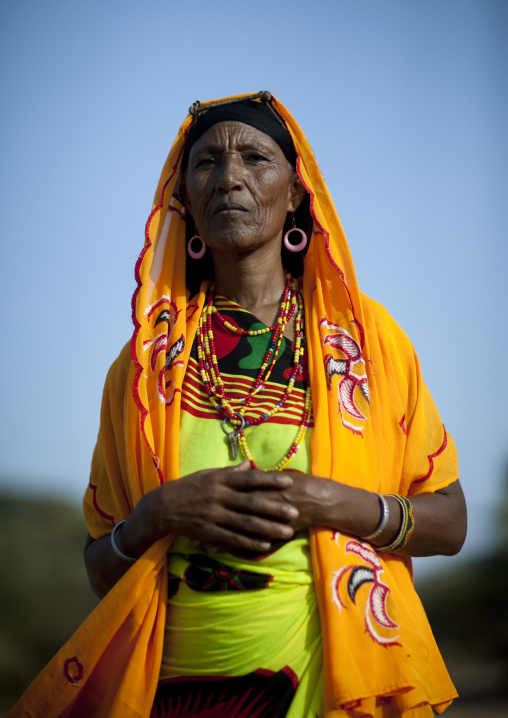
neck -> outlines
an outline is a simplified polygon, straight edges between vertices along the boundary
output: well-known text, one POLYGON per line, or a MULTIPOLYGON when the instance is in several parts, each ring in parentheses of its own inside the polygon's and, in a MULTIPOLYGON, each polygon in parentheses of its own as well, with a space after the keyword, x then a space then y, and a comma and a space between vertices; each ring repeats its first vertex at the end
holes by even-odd
POLYGON ((255 315, 255 310, 270 310, 280 303, 285 283, 285 275, 280 256, 280 247, 276 247, 276 253, 270 248, 263 248, 254 252, 221 252, 212 250, 215 275, 215 292, 227 297, 255 315))

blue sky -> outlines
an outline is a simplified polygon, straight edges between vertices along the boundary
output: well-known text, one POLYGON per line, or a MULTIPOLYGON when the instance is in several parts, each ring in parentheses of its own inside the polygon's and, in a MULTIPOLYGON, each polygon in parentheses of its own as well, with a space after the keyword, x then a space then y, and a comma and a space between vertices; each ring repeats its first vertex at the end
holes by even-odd
POLYGON ((508 458, 507 386, 499 371, 508 350, 506 333, 507 283, 507 55, 508 5, 502 0, 412 0, 259 1, 252 3, 90 0, 86 2, 3 0, 0 4, 0 87, 3 100, 1 190, 3 349, 0 359, 1 398, 0 483, 27 493, 60 493, 78 501, 87 483, 90 459, 97 432, 101 392, 107 368, 130 335, 130 300, 134 286, 133 271, 161 167, 177 129, 193 101, 268 88, 285 103, 301 124, 314 149, 346 231, 363 291, 385 304, 412 339, 420 355, 424 375, 460 452, 462 480, 470 508, 470 531, 464 557, 495 541, 494 515, 502 471, 508 458))

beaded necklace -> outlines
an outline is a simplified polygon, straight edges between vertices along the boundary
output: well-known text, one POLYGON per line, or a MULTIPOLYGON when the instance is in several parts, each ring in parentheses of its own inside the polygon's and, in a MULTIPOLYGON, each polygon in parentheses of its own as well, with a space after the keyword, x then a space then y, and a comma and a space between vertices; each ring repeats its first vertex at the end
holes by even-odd
MULTIPOLYGON (((258 469, 249 449, 245 435, 245 428, 258 425, 283 409, 286 405, 293 390, 300 363, 304 353, 302 341, 304 333, 304 315, 303 300, 297 283, 287 272, 285 287, 277 320, 273 326, 258 330, 248 330, 235 326, 222 316, 214 304, 214 286, 212 285, 200 318, 197 335, 197 346, 199 369, 204 386, 211 403, 223 420, 222 427, 230 441, 233 460, 237 455, 237 448, 239 444, 243 456, 248 459, 253 469, 258 469), (236 334, 244 336, 257 336, 272 332, 271 340, 255 381, 247 397, 234 400, 226 395, 225 388, 219 369, 212 323, 213 316, 226 328, 236 334), (268 411, 256 418, 245 415, 255 395, 261 392, 266 385, 275 365, 286 326, 295 313, 295 347, 292 372, 287 386, 281 399, 268 411), (226 424, 233 426, 233 431, 227 431, 226 424)), ((277 464, 266 470, 282 470, 297 452, 303 440, 310 421, 311 396, 309 385, 306 392, 302 416, 296 436, 287 453, 277 464)))

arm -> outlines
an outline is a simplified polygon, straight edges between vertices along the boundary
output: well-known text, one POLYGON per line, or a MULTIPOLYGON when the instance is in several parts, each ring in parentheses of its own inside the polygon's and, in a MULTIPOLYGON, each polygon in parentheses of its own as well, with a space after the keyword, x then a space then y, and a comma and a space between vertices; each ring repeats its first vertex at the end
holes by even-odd
MULTIPOLYGON (((135 559, 139 557, 157 540, 172 533, 190 537, 198 545, 226 545, 261 552, 270 550, 270 539, 290 539, 294 529, 287 523, 298 516, 298 510, 280 493, 292 487, 293 479, 290 475, 278 472, 265 472, 251 471, 246 461, 234 468, 203 470, 164 485, 146 494, 116 533, 117 546, 122 553, 135 559)), ((96 540, 89 536, 85 548, 85 563, 92 589, 101 599, 130 567, 131 562, 122 559, 114 552, 109 535, 96 540)))
MULTIPOLYGON (((325 526, 360 538, 373 532, 379 523, 381 512, 377 495, 362 489, 354 488, 331 480, 305 475, 297 475, 292 487, 282 491, 283 496, 299 511, 298 517, 290 522, 295 531, 313 525, 325 526)), ((453 555, 459 552, 465 540, 467 524, 466 506, 459 480, 434 493, 425 493, 409 497, 413 507, 415 519, 415 527, 408 545, 398 553, 412 556, 453 555)), ((384 546, 390 543, 397 534, 401 523, 401 509, 396 499, 388 496, 389 518, 387 525, 381 534, 371 541, 373 546, 384 546)))
MULTIPOLYGON (((117 532, 117 543, 121 551, 132 558, 139 558, 158 538, 174 533, 190 537, 198 545, 210 545, 219 552, 233 547, 262 552, 269 550, 271 539, 290 539, 296 531, 314 526, 323 526, 362 538, 373 532, 380 520, 380 507, 377 494, 329 480, 307 475, 295 475, 293 479, 288 473, 250 471, 245 461, 234 469, 204 470, 165 485, 148 493, 117 532)), ((460 483, 457 481, 434 493, 421 494, 411 498, 415 516, 415 526, 410 542, 400 553, 409 556, 450 555, 458 553, 465 539, 467 522, 465 502, 460 483)), ((92 589, 101 599, 127 570, 131 564, 114 554, 109 535, 96 540, 88 537, 85 549, 85 563, 92 589)), ((401 519, 400 503, 388 496, 389 519, 384 531, 371 542, 374 547, 389 544, 399 530, 401 519)))

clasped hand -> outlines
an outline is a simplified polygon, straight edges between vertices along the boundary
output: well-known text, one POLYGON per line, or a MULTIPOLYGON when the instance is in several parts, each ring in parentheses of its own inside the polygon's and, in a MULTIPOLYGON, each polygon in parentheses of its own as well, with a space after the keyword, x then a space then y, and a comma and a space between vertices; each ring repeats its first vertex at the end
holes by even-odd
POLYGON ((297 473, 252 470, 247 459, 237 466, 230 468, 202 470, 168 483, 146 495, 129 518, 146 527, 144 533, 150 543, 165 535, 173 533, 190 537, 196 546, 208 545, 212 551, 219 552, 240 548, 264 553, 270 549, 272 539, 290 540, 295 532, 319 521, 321 507, 325 499, 327 480, 297 473), (139 518, 135 514, 143 514, 143 519, 139 518))

